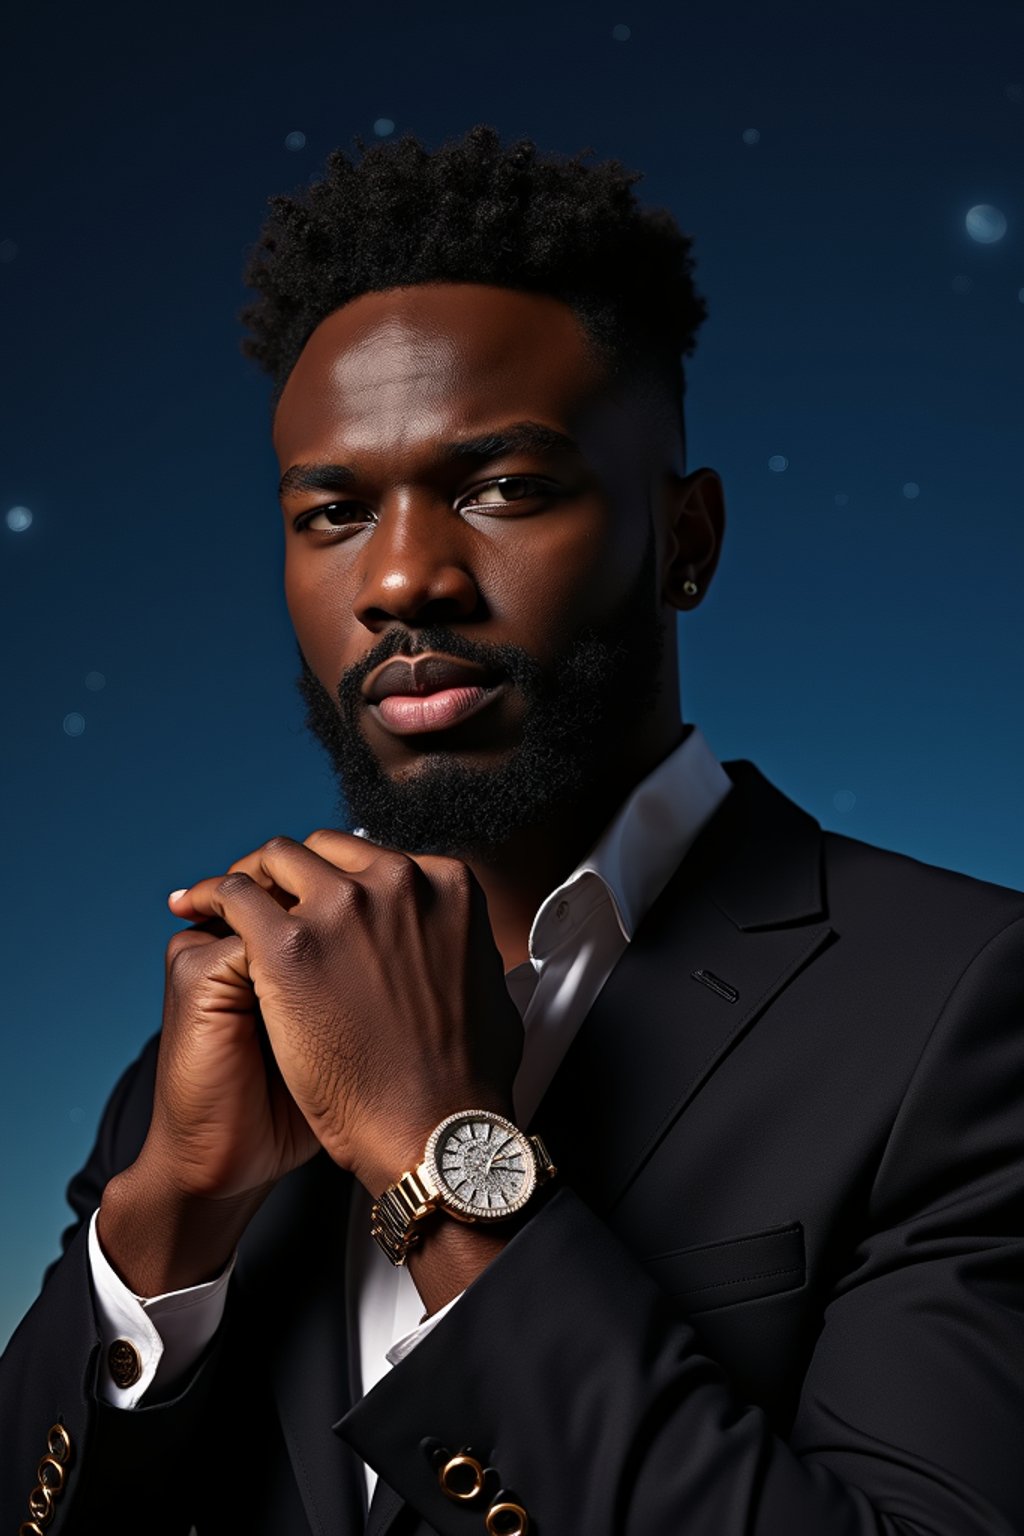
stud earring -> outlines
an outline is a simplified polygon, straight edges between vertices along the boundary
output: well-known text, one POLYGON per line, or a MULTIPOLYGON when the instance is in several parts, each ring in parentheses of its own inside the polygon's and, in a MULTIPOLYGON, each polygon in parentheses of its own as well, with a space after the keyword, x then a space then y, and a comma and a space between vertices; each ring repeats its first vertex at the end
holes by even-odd
POLYGON ((698 585, 691 575, 683 582, 683 594, 690 597, 696 596, 699 590, 698 585))

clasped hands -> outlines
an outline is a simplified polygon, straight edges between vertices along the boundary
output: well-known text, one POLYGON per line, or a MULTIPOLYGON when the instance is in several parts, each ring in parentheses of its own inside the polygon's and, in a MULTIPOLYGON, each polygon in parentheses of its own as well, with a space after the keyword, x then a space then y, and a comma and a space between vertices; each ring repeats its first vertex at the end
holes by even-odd
POLYGON ((174 935, 168 946, 165 1015, 150 1143, 175 1149, 177 1180, 195 1196, 223 1199, 265 1190, 321 1147, 374 1194, 420 1160, 428 1132, 449 1112, 472 1105, 512 1115, 512 1084, 522 1050, 522 1023, 507 991, 482 889, 465 864, 445 856, 407 856, 343 832, 321 829, 300 842, 277 836, 217 876, 168 898, 173 912, 197 925, 174 935))

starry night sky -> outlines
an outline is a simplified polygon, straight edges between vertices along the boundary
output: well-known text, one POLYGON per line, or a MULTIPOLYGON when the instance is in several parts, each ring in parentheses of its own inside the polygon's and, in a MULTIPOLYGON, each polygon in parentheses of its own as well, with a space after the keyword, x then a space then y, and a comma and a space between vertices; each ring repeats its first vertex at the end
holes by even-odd
POLYGON ((0 600, 4 637, 4 893, 0 1097, 3 1151, 0 1343, 31 1300, 66 1219, 62 1188, 86 1153, 111 1082, 160 1021, 168 890, 216 872, 278 831, 299 838, 337 817, 333 779, 302 725, 293 641, 280 588, 281 537, 264 377, 240 355, 241 268, 270 196, 318 177, 329 149, 411 130, 432 148, 480 121, 564 154, 586 148, 645 173, 638 198, 668 208, 695 239, 697 282, 711 309, 687 374, 688 469, 711 464, 724 480, 731 526, 709 600, 681 626, 683 708, 722 758, 748 757, 826 826, 1003 884, 1024 886, 1022 799, 1024 292, 1024 11, 1018 3, 694 4, 445 5, 184 4, 142 17, 136 6, 25 6, 6 23, 2 82, 0 600))

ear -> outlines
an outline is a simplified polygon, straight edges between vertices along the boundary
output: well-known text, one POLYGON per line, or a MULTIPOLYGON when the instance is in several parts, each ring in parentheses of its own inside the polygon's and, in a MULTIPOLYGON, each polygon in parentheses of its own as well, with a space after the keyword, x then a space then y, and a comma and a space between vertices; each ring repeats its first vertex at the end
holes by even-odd
POLYGON ((664 479, 662 497, 662 530, 667 542, 662 587, 662 599, 679 610, 692 610, 702 601, 717 567, 725 529, 725 502, 722 481, 715 470, 703 467, 683 477, 671 472, 664 479))

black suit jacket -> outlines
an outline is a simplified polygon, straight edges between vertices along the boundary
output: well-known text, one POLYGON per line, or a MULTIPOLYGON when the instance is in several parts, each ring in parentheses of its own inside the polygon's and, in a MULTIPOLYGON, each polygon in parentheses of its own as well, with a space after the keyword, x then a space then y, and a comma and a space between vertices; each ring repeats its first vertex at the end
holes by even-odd
POLYGON ((485 1510, 448 1499, 428 1458, 432 1445, 473 1448, 530 1514, 533 1536, 1021 1536, 1024 1504, 1024 896, 827 833, 744 762, 726 765, 735 786, 644 919, 579 1031, 534 1119, 562 1172, 553 1194, 420 1346, 354 1407, 348 1385, 343 1256, 350 1178, 321 1155, 277 1187, 244 1238, 221 1331, 176 1399, 124 1414, 96 1398, 99 1346, 88 1277, 85 1226, 107 1178, 134 1158, 149 1122, 155 1041, 115 1089, 90 1160, 68 1191, 78 1219, 0 1367, 0 1515, 16 1531, 51 1424, 63 1421, 74 1448, 49 1536, 88 1530, 265 1536, 347 1536, 364 1525, 360 1453, 383 1479, 370 1518, 374 1536, 482 1536, 485 1510))

